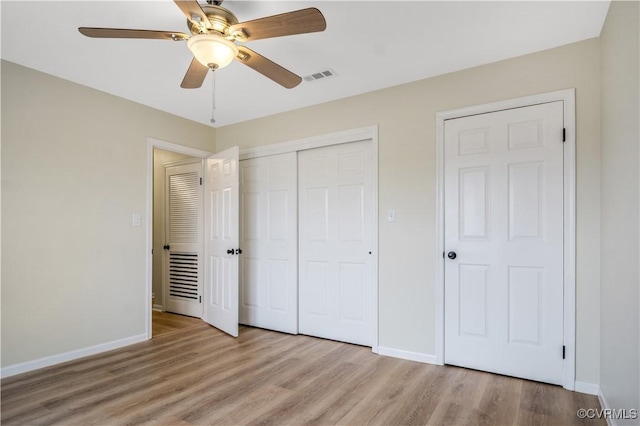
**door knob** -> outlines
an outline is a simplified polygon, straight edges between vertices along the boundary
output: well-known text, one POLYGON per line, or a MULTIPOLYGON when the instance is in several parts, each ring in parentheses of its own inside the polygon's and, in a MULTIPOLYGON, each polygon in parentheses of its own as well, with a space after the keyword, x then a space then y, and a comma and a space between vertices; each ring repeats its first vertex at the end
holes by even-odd
POLYGON ((448 258, 453 260, 454 259, 458 256, 457 255, 454 251, 450 251, 447 255, 448 258))
POLYGON ((164 245, 163 248, 165 250, 170 250, 170 245, 164 245))
POLYGON ((241 254, 242 254, 242 250, 240 249, 236 249, 235 252, 236 255, 241 254))
POLYGON ((234 253, 234 249, 228 249, 227 252, 227 254, 229 254, 233 255, 234 253))

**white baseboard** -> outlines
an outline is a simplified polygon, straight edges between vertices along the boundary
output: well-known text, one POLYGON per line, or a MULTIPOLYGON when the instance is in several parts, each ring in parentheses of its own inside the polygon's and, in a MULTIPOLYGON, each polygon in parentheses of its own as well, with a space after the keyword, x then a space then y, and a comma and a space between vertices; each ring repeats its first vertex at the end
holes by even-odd
MULTIPOLYGON (((598 394, 598 397, 600 404, 603 409, 608 409, 610 408, 606 399, 604 395, 601 390, 600 390, 598 394)), ((612 426, 612 420, 608 418, 607 419, 606 418, 608 426, 612 426)))
MULTIPOLYGON (((599 388, 598 397, 602 410, 603 409, 607 410, 612 409, 611 408, 603 393, 601 388, 599 388)), ((606 419, 608 426, 616 426, 617 424, 616 420, 612 419, 609 415, 606 419)))
POLYGON ((378 354, 380 355, 414 361, 431 364, 438 364, 436 360, 436 356, 434 355, 414 352, 379 346, 378 349, 378 354))
POLYGON ((77 359, 88 356, 97 354, 122 347, 148 340, 146 334, 141 334, 117 340, 67 352, 46 357, 22 363, 11 365, 0 369, 0 377, 4 378, 50 366, 77 359))
POLYGON ((152 307, 152 310, 157 311, 163 312, 164 310, 163 305, 158 304, 154 304, 152 307))
POLYGON ((600 394, 600 388, 598 384, 590 383, 589 382, 575 381, 575 385, 574 390, 573 391, 591 395, 596 395, 596 396, 600 394))

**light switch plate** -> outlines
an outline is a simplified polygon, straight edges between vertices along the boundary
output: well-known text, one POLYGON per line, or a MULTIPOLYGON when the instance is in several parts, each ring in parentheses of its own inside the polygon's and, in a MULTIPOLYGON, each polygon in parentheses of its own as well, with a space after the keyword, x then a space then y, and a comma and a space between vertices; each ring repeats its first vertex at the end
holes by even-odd
POLYGON ((394 209, 389 209, 388 212, 387 218, 388 222, 394 222, 395 220, 396 214, 396 210, 394 209))
POLYGON ((140 214, 134 213, 132 217, 132 223, 134 227, 139 227, 141 224, 141 218, 140 214))

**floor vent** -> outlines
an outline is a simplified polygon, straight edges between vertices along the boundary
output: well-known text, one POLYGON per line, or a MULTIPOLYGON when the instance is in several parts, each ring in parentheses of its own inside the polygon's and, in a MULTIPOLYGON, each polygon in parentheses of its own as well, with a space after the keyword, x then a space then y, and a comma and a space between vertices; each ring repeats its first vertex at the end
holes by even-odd
POLYGON ((305 81, 310 82, 318 80, 325 79, 336 76, 336 72, 330 69, 326 70, 322 71, 305 76, 303 78, 305 81))

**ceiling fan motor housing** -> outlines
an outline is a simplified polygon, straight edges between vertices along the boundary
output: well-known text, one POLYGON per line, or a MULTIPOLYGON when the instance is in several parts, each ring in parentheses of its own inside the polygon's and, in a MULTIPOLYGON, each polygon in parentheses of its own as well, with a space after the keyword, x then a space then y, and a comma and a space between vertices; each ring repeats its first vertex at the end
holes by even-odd
POLYGON ((239 22, 235 15, 224 7, 216 5, 209 4, 202 6, 202 9, 211 24, 211 28, 207 30, 205 23, 199 21, 194 19, 191 20, 187 19, 187 24, 192 34, 207 34, 213 32, 217 33, 225 37, 230 38, 229 28, 239 22))

